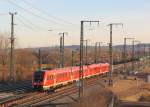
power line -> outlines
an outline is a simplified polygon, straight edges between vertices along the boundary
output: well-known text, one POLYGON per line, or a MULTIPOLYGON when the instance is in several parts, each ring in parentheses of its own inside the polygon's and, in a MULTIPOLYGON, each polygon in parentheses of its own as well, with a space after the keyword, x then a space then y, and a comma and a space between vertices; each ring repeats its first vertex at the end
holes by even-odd
MULTIPOLYGON (((22 17, 20 18, 26 21, 26 23, 27 23, 36 28, 40 29, 43 28, 33 23, 28 19, 22 16, 23 15, 19 15, 17 16, 22 17)), ((46 29, 45 27, 44 29, 46 29)))
POLYGON ((33 12, 29 10, 24 8, 12 1, 11 0, 7 0, 7 2, 23 10, 28 13, 29 13, 34 16, 42 20, 43 22, 44 20, 47 24, 47 20, 49 22, 55 23, 53 24, 58 24, 64 26, 64 24, 61 24, 52 20, 51 20, 40 15, 36 14, 33 12))
POLYGON ((57 16, 49 15, 51 14, 47 12, 38 8, 30 3, 24 0, 21 1, 25 3, 25 4, 29 5, 34 9, 38 10, 39 12, 43 14, 43 13, 49 17, 50 17, 55 20, 60 21, 62 21, 67 24, 76 25, 74 24, 69 22, 61 18, 55 17, 57 16))
MULTIPOLYGON (((27 27, 27 26, 30 25, 30 27, 32 27, 32 30, 33 28, 36 28, 36 31, 37 29, 40 29, 40 30, 43 29, 47 31, 47 28, 44 28, 44 27, 39 26, 36 24, 30 21, 30 20, 25 17, 19 14, 17 16, 21 17, 19 18, 21 23, 23 24, 24 27, 27 27), (28 23, 28 25, 26 23, 28 23), (24 19, 22 20, 22 19, 24 19), (23 20, 25 20, 23 21, 23 20), (27 26, 26 25, 27 25, 27 26)), ((55 31, 59 30, 60 31, 60 30, 65 30, 61 28, 52 28, 55 31)), ((77 29, 74 29, 73 31, 77 30, 77 29)))
POLYGON ((23 20, 17 17, 18 21, 25 27, 31 30, 31 29, 34 30, 34 28, 28 25, 23 21, 21 21, 23 20))
POLYGON ((8 13, 0 13, 0 16, 8 15, 8 13))

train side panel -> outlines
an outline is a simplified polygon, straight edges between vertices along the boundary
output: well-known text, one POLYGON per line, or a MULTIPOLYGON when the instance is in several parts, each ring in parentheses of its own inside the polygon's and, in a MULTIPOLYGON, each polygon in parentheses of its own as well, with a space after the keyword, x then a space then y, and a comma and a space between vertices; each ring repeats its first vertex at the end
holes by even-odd
POLYGON ((60 69, 60 71, 56 72, 55 76, 56 82, 55 86, 56 85, 61 85, 66 84, 71 81, 71 72, 70 74, 71 70, 72 69, 60 69))
MULTIPOLYGON (((80 68, 76 66, 75 67, 71 67, 58 69, 50 70, 46 70, 43 72, 39 72, 39 73, 37 72, 33 73, 32 80, 32 86, 35 87, 41 87, 45 90, 46 90, 56 87, 60 85, 68 84, 69 82, 78 81, 79 79, 79 72, 80 68)), ((108 73, 109 71, 109 64, 107 63, 99 63, 101 64, 97 64, 87 65, 83 66, 83 72, 84 78, 89 77, 96 75, 108 73)))
POLYGON ((46 90, 54 87, 55 81, 55 72, 53 71, 47 71, 45 74, 44 83, 43 88, 46 90))
POLYGON ((75 81, 79 80, 79 67, 74 67, 72 70, 72 77, 73 81, 75 81))

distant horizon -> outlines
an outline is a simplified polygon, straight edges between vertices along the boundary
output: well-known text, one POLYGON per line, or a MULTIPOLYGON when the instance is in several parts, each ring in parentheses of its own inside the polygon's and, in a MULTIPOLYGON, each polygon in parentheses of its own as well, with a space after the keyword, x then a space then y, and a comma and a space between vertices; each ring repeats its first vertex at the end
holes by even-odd
MULTIPOLYGON (((57 46, 50 46, 36 47, 27 47, 23 48, 25 47, 19 48, 15 48, 18 49, 38 49, 42 48, 40 49, 45 48, 50 48, 59 47, 59 45, 55 45, 57 46)), ((124 45, 123 44, 119 44, 117 45, 113 45, 113 47, 118 47, 118 46, 122 48, 124 45)), ((78 46, 80 49, 80 45, 66 45, 63 47, 67 47, 78 46)), ((143 47, 144 44, 148 46, 147 49, 150 45, 150 43, 143 43, 141 44, 143 47)), ((108 47, 108 45, 103 45, 100 47, 108 47)), ((125 46, 132 46, 132 44, 128 44, 125 46)), ((90 45, 89 47, 92 47, 90 46, 94 47, 94 45, 90 45)), ((136 47, 138 44, 135 44, 136 47)))

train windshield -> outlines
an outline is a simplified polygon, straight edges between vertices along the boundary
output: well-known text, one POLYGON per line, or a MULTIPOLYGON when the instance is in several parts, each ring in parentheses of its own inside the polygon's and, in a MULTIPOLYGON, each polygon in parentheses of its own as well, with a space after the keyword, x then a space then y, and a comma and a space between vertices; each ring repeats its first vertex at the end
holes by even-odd
POLYGON ((44 77, 44 72, 35 72, 34 75, 34 81, 37 82, 42 82, 44 77))

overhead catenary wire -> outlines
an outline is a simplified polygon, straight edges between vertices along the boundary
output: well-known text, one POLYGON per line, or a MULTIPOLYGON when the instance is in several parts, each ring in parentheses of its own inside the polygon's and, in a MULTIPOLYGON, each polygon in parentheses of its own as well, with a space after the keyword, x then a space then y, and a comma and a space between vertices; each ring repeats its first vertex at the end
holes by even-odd
POLYGON ((39 26, 31 21, 25 17, 23 17, 23 16, 19 14, 18 17, 19 15, 20 19, 24 19, 23 20, 27 22, 25 23, 27 23, 33 27, 37 29, 47 29, 45 28, 44 28, 40 26, 39 26))
MULTIPOLYGON (((40 26, 32 22, 32 21, 22 15, 20 15, 19 13, 17 17, 20 17, 20 19, 22 19, 22 21, 26 24, 26 23, 28 23, 28 25, 30 25, 30 27, 35 28, 36 30, 41 30, 41 29, 45 31, 47 31, 47 27, 40 26), (24 21, 23 20, 24 20, 24 21)), ((55 30, 56 31, 56 30, 63 30, 59 28, 52 28, 52 30, 55 30)))
POLYGON ((7 2, 17 7, 18 8, 19 8, 28 13, 31 14, 31 15, 36 17, 37 18, 42 19, 40 20, 47 22, 45 23, 50 22, 54 24, 57 24, 63 26, 65 25, 60 23, 59 23, 55 21, 51 20, 47 18, 37 14, 27 9, 26 9, 23 7, 19 5, 11 0, 7 0, 7 2))
POLYGON ((61 18, 55 17, 57 16, 50 15, 50 13, 49 13, 44 10, 40 9, 34 5, 33 5, 27 1, 25 0, 23 0, 21 1, 28 5, 30 5, 30 7, 34 9, 39 11, 40 13, 44 14, 49 17, 55 20, 63 22, 67 24, 74 25, 76 25, 72 23, 61 18))
POLYGON ((0 16, 4 16, 9 14, 8 13, 0 13, 0 16))
MULTIPOLYGON (((43 31, 47 31, 47 28, 44 28, 43 26, 40 26, 34 23, 30 20, 28 18, 24 17, 24 16, 19 14, 17 16, 16 18, 18 19, 19 18, 19 21, 21 23, 21 25, 18 25, 27 28, 28 29, 36 31, 35 30, 37 31, 37 30, 43 30, 43 31)), ((66 30, 66 29, 62 29, 62 28, 51 28, 52 30, 54 30, 54 31, 63 31, 66 30)), ((74 31, 79 29, 74 29, 74 31)), ((68 30, 68 29, 67 29, 68 30)))
POLYGON ((23 26, 31 30, 35 30, 33 27, 25 23, 21 18, 17 17, 17 19, 16 17, 17 21, 19 21, 22 25, 23 26))

